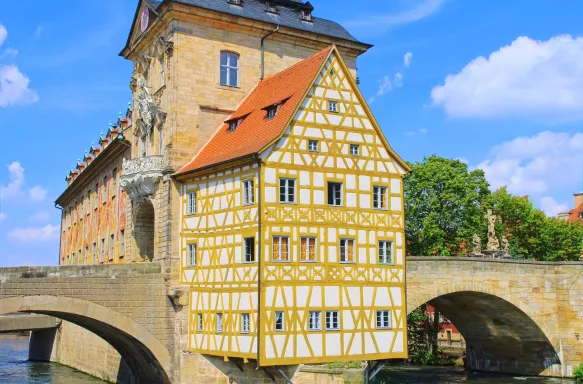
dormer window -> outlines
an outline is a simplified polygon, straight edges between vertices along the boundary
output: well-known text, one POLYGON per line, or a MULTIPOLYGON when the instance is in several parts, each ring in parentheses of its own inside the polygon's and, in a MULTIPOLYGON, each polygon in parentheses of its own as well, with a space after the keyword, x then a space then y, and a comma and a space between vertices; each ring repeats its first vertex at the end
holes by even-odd
POLYGON ((266 9, 265 11, 270 13, 274 13, 276 14, 278 13, 277 8, 271 1, 266 1, 265 5, 266 9))
POLYGON ((312 16, 311 11, 305 10, 301 10, 300 14, 300 18, 305 21, 312 21, 312 16))
POLYGON ((227 0, 227 1, 229 4, 238 5, 240 6, 241 4, 241 0, 227 0))
POLYGON ((277 108, 278 107, 274 106, 267 109, 267 119, 270 120, 274 118, 277 112, 277 108))
POLYGON ((229 123, 228 132, 232 132, 236 130, 239 126, 243 120, 242 118, 234 120, 227 122, 229 123))

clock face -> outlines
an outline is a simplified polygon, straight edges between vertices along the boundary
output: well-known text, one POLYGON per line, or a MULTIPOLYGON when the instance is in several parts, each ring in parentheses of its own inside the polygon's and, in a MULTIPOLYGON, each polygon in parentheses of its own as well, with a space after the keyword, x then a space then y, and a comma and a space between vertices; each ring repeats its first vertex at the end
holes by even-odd
POLYGON ((149 14, 148 9, 144 8, 142 11, 141 18, 141 22, 140 26, 141 28, 141 32, 144 32, 148 26, 149 18, 149 14))

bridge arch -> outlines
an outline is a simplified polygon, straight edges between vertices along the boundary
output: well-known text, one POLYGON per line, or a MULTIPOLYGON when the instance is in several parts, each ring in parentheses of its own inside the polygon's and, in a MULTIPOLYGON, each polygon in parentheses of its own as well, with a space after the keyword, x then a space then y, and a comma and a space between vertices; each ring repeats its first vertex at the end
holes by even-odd
POLYGON ((69 297, 51 296, 20 296, 0 299, 0 315, 12 313, 33 313, 49 315, 68 321, 86 329, 97 335, 106 341, 120 353, 134 374, 137 384, 146 383, 167 384, 171 382, 167 373, 171 362, 169 351, 164 345, 142 326, 120 313, 89 301, 69 297))
POLYGON ((466 340, 466 366, 472 370, 525 374, 530 375, 551 374, 560 375, 561 363, 558 339, 551 331, 551 327, 541 320, 541 316, 531 309, 529 305, 511 293, 494 286, 477 282, 459 282, 440 285, 434 289, 424 290, 407 296, 407 312, 410 313, 424 303, 432 305, 455 325, 466 340))

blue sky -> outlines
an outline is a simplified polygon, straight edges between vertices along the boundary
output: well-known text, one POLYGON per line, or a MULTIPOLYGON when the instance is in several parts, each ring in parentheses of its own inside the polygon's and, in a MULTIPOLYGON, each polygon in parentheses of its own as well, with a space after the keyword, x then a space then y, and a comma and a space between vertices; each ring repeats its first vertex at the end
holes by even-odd
MULTIPOLYGON (((572 194, 582 190, 583 148, 583 25, 580 21, 583 3, 578 1, 482 0, 404 0, 355 2, 351 0, 312 0, 316 16, 338 21, 361 40, 375 45, 358 63, 361 88, 392 146, 407 161, 416 161, 434 153, 446 157, 463 159, 471 168, 484 168, 493 187, 507 185, 511 193, 531 196, 537 205, 551 215, 572 207, 572 194)), ((53 2, 6 2, 0 15, 0 158, 0 266, 21 265, 48 265, 57 263, 60 210, 53 208, 54 200, 65 188, 65 174, 127 106, 132 65, 117 55, 125 43, 137 0, 104 0, 98 2, 71 0, 57 7, 53 2)))

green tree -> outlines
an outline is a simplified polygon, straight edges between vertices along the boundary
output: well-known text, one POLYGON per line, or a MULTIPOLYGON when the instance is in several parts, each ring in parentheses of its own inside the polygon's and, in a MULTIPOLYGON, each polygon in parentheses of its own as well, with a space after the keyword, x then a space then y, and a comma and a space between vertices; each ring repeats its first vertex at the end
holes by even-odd
POLYGON ((505 235, 510 242, 510 253, 513 257, 533 259, 544 261, 556 261, 579 260, 583 247, 583 226, 579 223, 570 223, 554 218, 549 218, 541 211, 532 206, 528 199, 514 196, 508 193, 506 188, 501 188, 487 197, 484 206, 484 210, 491 209, 499 217, 496 227, 500 242, 505 235))
POLYGON ((470 253, 473 234, 479 231, 483 231, 484 219, 481 210, 480 204, 485 197, 489 195, 488 185, 483 170, 469 171, 467 165, 458 160, 446 159, 433 155, 420 162, 412 164, 412 172, 404 177, 407 253, 411 255, 457 255, 470 253))

